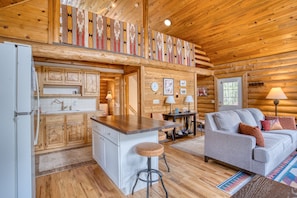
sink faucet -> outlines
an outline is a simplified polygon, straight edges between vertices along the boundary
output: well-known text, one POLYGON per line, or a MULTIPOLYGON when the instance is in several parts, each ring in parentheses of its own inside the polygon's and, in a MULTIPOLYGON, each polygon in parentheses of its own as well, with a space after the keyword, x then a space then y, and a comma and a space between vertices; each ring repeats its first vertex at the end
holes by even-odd
POLYGON ((53 103, 60 104, 61 104, 61 111, 65 110, 67 107, 68 106, 64 106, 64 101, 62 101, 56 98, 52 103, 53 105, 53 103))

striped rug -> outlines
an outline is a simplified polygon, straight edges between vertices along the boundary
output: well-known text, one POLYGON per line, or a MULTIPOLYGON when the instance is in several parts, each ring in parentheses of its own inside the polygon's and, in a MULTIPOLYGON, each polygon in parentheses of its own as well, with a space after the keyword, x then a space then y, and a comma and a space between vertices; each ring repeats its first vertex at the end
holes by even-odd
MULTIPOLYGON (((266 177, 275 181, 297 188, 297 152, 294 152, 275 169, 267 176, 266 177)), ((251 180, 254 175, 252 175, 239 171, 234 175, 226 180, 222 183, 217 186, 220 190, 222 190, 231 195, 235 194, 235 193, 251 180)))
POLYGON ((240 189, 252 179, 252 176, 243 172, 239 171, 234 175, 226 180, 222 183, 216 187, 231 195, 235 194, 239 189, 240 189))

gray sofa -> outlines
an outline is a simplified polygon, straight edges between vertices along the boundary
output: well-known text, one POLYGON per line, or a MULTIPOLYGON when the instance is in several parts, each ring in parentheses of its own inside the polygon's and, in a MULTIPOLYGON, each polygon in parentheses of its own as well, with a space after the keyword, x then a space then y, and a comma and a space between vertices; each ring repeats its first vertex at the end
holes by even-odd
POLYGON ((297 148, 297 131, 287 129, 267 131, 262 131, 265 143, 265 147, 260 147, 256 145, 256 141, 254 136, 241 134, 238 130, 240 122, 253 126, 258 126, 261 130, 261 120, 265 120, 265 117, 259 109, 253 108, 207 113, 205 116, 205 162, 207 162, 209 158, 218 160, 225 163, 232 165, 244 170, 265 176, 269 174, 273 170, 297 148))

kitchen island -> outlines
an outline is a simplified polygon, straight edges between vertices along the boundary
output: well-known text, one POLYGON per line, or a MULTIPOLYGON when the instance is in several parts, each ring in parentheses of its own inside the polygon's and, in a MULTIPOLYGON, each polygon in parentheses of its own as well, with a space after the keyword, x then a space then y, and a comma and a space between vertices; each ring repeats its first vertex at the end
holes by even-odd
MULTIPOLYGON (((137 155, 134 150, 135 145, 142 142, 158 142, 158 130, 165 128, 175 127, 181 125, 176 123, 131 115, 113 115, 115 116, 92 117, 93 141, 93 157, 110 178, 119 188, 125 195, 130 194, 134 183, 136 179, 137 172, 143 169, 147 168, 147 158, 137 155)), ((146 182, 138 182, 135 191, 146 188, 146 182)), ((152 168, 158 169, 158 158, 154 157, 152 160, 152 168)))

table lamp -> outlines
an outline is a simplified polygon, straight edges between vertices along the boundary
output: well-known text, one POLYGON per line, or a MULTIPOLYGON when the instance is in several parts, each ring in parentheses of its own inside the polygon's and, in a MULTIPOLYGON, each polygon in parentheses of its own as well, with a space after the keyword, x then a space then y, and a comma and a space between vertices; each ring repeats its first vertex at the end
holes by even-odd
POLYGON ((190 103, 194 102, 193 97, 190 95, 188 95, 187 97, 186 95, 185 102, 188 103, 188 112, 190 112, 190 103))
POLYGON ((172 96, 168 96, 166 100, 166 103, 169 104, 170 104, 170 112, 169 113, 173 112, 172 111, 172 104, 176 103, 175 102, 174 97, 172 96))
POLYGON ((275 110, 275 116, 277 116, 277 106, 279 103, 279 99, 287 99, 287 97, 281 88, 282 87, 274 87, 276 88, 271 88, 271 89, 267 96, 266 95, 266 99, 272 99, 274 100, 275 110))
POLYGON ((110 102, 112 99, 111 91, 108 91, 106 98, 108 101, 108 115, 110 115, 110 102))

